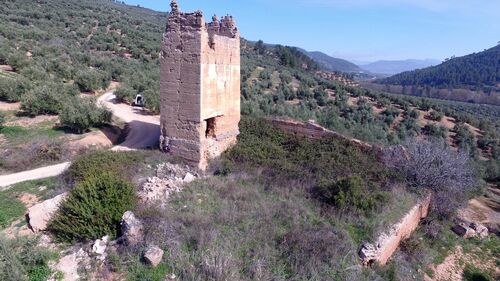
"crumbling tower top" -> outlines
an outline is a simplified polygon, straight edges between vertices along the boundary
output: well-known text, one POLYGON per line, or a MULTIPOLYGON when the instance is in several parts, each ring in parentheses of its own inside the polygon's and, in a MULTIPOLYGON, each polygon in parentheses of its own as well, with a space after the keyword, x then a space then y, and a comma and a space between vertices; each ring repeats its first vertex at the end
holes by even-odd
POLYGON ((161 53, 161 81, 160 85, 161 97, 161 132, 160 143, 161 149, 175 156, 181 157, 201 169, 205 169, 209 160, 218 156, 227 149, 236 143, 239 132, 238 124, 240 120, 240 41, 239 32, 233 17, 228 15, 221 18, 213 16, 211 22, 207 23, 201 11, 189 12, 181 12, 177 1, 173 0, 170 5, 172 9, 167 20, 161 53))

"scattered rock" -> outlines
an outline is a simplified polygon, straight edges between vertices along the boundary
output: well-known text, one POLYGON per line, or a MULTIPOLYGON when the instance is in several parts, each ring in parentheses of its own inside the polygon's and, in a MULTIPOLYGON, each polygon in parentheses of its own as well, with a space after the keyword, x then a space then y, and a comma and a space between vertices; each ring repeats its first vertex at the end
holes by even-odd
POLYGON ((377 255, 377 250, 375 246, 373 244, 369 243, 363 243, 359 251, 358 250, 358 254, 364 266, 369 266, 375 262, 377 255))
POLYGON ((170 163, 162 163, 164 164, 159 164, 157 167, 157 177, 162 179, 167 178, 176 178, 182 180, 190 170, 189 166, 182 167, 179 165, 174 164, 170 163))
POLYGON ((195 180, 197 178, 194 175, 189 172, 187 173, 186 174, 183 180, 185 183, 189 183, 195 180))
POLYGON ((145 253, 144 257, 146 261, 154 267, 158 266, 159 264, 162 260, 164 252, 163 250, 156 246, 150 246, 145 253))
POLYGON ((181 187, 180 187, 182 179, 181 180, 169 179, 161 179, 157 177, 148 178, 147 182, 143 184, 142 189, 138 194, 141 201, 146 202, 160 201, 164 201, 169 198, 172 193, 179 192, 181 191, 181 187))
POLYGON ((179 192, 182 190, 182 185, 193 181, 197 178, 197 174, 190 171, 188 166, 184 167, 169 163, 164 163, 157 166, 157 177, 148 178, 146 182, 143 185, 141 190, 138 195, 142 202, 154 202, 152 201, 165 202, 169 198, 172 193, 179 192))
POLYGON ((471 228, 466 224, 465 223, 461 223, 457 225, 455 225, 452 229, 452 231, 456 233, 458 235, 464 238, 470 238, 475 236, 476 234, 475 230, 471 228))
POLYGON ((67 194, 63 192, 63 194, 57 196, 51 199, 45 201, 39 204, 33 206, 28 209, 29 224, 31 228, 35 233, 37 232, 46 230, 48 223, 54 214, 58 209, 61 202, 66 198, 67 194))
POLYGON ((92 253, 96 255, 98 260, 100 260, 102 261, 106 259, 106 251, 107 245, 109 241, 109 236, 105 236, 101 239, 97 239, 93 245, 92 248, 92 253))
POLYGON ((476 234, 482 239, 486 238, 488 236, 489 232, 487 227, 479 223, 476 223, 474 222, 470 224, 470 227, 475 230, 476 234))
POLYGON ((452 231, 456 233, 458 235, 466 239, 474 237, 478 237, 482 239, 486 238, 488 235, 488 228, 481 224, 477 223, 465 223, 463 222, 456 225, 452 228, 452 231))
POLYGON ((37 188, 39 189, 37 190, 41 191, 45 191, 47 188, 47 186, 41 186, 37 188))
POLYGON ((89 264, 89 256, 84 250, 80 248, 77 252, 72 253, 62 257, 57 264, 53 266, 53 270, 57 272, 58 270, 64 274, 63 281, 76 281, 80 279, 78 272, 78 270, 81 264, 89 264))
POLYGON ((131 211, 126 211, 122 217, 121 228, 122 232, 124 241, 129 245, 136 245, 142 241, 143 237, 143 226, 142 222, 138 219, 136 217, 131 211))

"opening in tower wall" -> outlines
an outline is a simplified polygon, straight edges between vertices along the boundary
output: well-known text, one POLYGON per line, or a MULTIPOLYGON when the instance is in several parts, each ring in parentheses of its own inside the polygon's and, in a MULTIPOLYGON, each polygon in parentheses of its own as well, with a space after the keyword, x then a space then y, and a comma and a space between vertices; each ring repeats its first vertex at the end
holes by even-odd
POLYGON ((215 138, 216 134, 215 135, 216 129, 216 121, 217 117, 213 117, 206 120, 206 133, 205 131, 206 138, 215 138))

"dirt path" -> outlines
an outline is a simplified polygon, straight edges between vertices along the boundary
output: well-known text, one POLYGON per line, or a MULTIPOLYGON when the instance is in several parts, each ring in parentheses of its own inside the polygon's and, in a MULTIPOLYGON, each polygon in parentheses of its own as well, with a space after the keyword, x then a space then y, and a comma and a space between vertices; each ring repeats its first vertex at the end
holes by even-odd
POLYGON ((160 119, 158 115, 149 115, 146 111, 123 104, 117 104, 114 102, 115 98, 113 92, 108 92, 99 98, 98 102, 111 110, 114 116, 129 124, 129 131, 125 141, 121 144, 111 149, 115 151, 123 151, 146 148, 153 147, 157 147, 160 135, 160 119))
MULTIPOLYGON (((118 104, 114 103, 115 97, 112 90, 101 96, 98 100, 99 104, 106 107, 112 111, 113 115, 129 124, 129 132, 124 142, 121 144, 112 148, 113 151, 127 151, 152 147, 156 147, 158 143, 160 134, 160 123, 158 115, 150 115, 145 111, 122 104, 118 104)), ((61 174, 70 166, 71 162, 67 162, 59 164, 13 174, 0 176, 0 191, 5 190, 8 186, 25 181, 41 179, 56 176, 61 174)))
POLYGON ((41 179, 55 176, 59 175, 65 171, 69 167, 71 163, 69 162, 59 164, 50 166, 48 166, 32 170, 21 172, 13 174, 0 176, 0 191, 5 190, 9 186, 20 182, 41 179))

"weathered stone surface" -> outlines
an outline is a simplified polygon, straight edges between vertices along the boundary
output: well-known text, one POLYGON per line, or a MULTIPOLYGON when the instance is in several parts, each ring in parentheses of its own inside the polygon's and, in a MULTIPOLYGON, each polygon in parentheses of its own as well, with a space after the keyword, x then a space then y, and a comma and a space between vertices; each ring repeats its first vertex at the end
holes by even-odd
POLYGON ((82 249, 79 249, 79 251, 63 256, 56 265, 52 266, 52 267, 55 272, 59 271, 64 274, 63 281, 75 281, 80 280, 81 276, 79 276, 78 271, 79 267, 88 265, 90 263, 88 254, 82 249))
POLYGON ((122 218, 121 227, 122 232, 124 241, 129 245, 136 245, 142 241, 143 237, 143 225, 141 221, 137 219, 133 212, 128 211, 124 213, 122 218))
POLYGON ((489 233, 488 228, 481 224, 475 222, 471 223, 462 222, 452 227, 452 231, 458 235, 466 239, 474 237, 478 237, 482 239, 486 238, 487 237, 489 233))
POLYGON ((462 223, 455 225, 452 229, 452 231, 456 233, 458 235, 465 238, 470 238, 476 236, 476 233, 474 229, 470 228, 467 224, 463 223, 462 223))
POLYGON ((189 183, 195 180, 197 178, 194 175, 188 172, 185 176, 183 180, 185 183, 189 183))
POLYGON ((396 250, 401 242, 402 241, 408 238, 418 225, 421 219, 427 217, 431 200, 431 196, 429 195, 416 205, 396 224, 388 231, 379 236, 379 237, 374 244, 368 243, 363 244, 358 254, 363 265, 370 265, 376 262, 381 265, 385 265, 392 255, 396 250))
POLYGON ((106 259, 106 251, 109 240, 109 236, 105 236, 101 239, 97 239, 92 246, 92 253, 96 255, 97 259, 102 261, 106 259))
POLYGON ((58 209, 61 202, 66 198, 67 194, 63 192, 63 194, 57 196, 51 199, 45 201, 39 204, 33 206, 28 209, 28 216, 29 224, 31 228, 34 232, 45 231, 48 223, 54 214, 58 209))
POLYGON ((161 129, 160 146, 162 150, 185 159, 191 164, 204 170, 211 158, 217 157, 228 148, 236 143, 240 118, 240 35, 232 16, 225 16, 219 20, 215 15, 210 23, 206 23, 202 12, 186 13, 181 13, 177 2, 172 2, 171 6, 172 10, 168 18, 167 27, 163 36, 163 41, 161 53, 161 77, 160 81, 161 101, 161 129))
POLYGON ((489 233, 488 228, 482 224, 473 222, 473 223, 470 224, 470 227, 475 230, 475 231, 478 237, 482 239, 487 237, 489 233))
POLYGON ((372 263, 376 261, 378 253, 376 248, 373 244, 369 243, 364 243, 361 247, 358 253, 359 256, 362 261, 363 265, 368 266, 372 264, 372 263))
POLYGON ((164 252, 163 250, 156 246, 150 246, 146 251, 144 255, 144 259, 147 260, 145 261, 154 267, 158 266, 162 260, 164 252))

